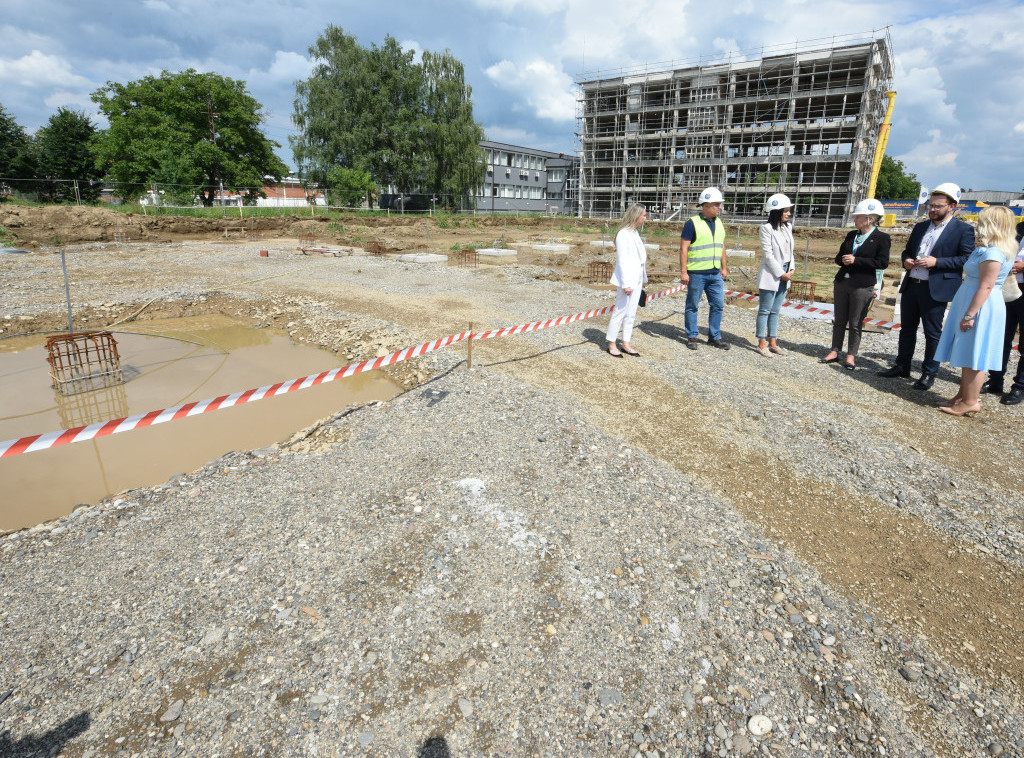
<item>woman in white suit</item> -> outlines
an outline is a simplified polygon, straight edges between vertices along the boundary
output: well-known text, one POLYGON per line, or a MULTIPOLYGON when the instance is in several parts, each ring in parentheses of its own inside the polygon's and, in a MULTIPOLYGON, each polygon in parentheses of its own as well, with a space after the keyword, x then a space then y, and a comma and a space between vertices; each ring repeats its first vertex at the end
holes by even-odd
POLYGON ((607 352, 614 357, 620 358, 624 355, 639 356, 630 343, 642 287, 647 282, 646 269, 646 249, 638 231, 646 219, 646 207, 639 204, 633 204, 627 209, 621 226, 615 237, 616 265, 610 282, 618 287, 615 305, 610 320, 607 335, 607 352), (616 342, 621 327, 622 333, 622 351, 618 348, 616 342))
POLYGON ((774 354, 782 356, 787 352, 777 344, 777 328, 780 311, 785 299, 794 268, 794 244, 791 221, 792 203, 785 194, 774 194, 766 201, 765 212, 769 214, 769 221, 760 227, 759 236, 762 252, 762 258, 758 273, 759 304, 756 320, 757 351, 766 358, 774 354))

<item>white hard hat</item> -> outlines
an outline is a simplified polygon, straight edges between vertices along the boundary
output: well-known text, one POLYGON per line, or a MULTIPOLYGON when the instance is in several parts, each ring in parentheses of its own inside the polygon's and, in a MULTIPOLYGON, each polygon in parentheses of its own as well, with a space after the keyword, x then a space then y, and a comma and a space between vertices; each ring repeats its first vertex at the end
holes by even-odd
POLYGON ((943 194, 950 198, 954 204, 959 203, 961 195, 961 188, 955 184, 950 182, 939 184, 939 185, 932 190, 930 194, 943 194))
POLYGON ((885 214, 884 206, 877 199, 864 199, 854 209, 854 215, 877 215, 881 216, 885 214))
POLYGON ((777 193, 769 197, 766 202, 764 208, 764 213, 769 213, 774 210, 780 210, 793 207, 793 204, 787 195, 781 193, 777 193))
POLYGON ((719 203, 724 202, 723 196, 719 189, 715 187, 708 187, 699 194, 698 204, 702 205, 706 203, 719 203))

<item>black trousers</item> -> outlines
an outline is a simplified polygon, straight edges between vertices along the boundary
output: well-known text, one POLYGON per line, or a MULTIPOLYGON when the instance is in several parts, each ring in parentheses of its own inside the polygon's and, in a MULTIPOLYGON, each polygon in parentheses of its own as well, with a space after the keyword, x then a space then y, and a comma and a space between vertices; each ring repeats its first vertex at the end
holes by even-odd
POLYGON ((899 338, 896 365, 903 369, 910 370, 916 346, 917 333, 919 326, 923 327, 925 338, 925 345, 922 369, 922 375, 935 375, 938 370, 938 363, 934 358, 941 335, 945 310, 948 303, 932 299, 927 281, 914 279, 906 276, 901 297, 901 328, 899 338))
MULTIPOLYGON (((1024 295, 1016 300, 1006 304, 1006 321, 1002 357, 1002 370, 989 372, 990 385, 1002 386, 1004 379, 1015 334, 1020 330, 1022 339, 1024 339, 1024 295)), ((1024 359, 1019 358, 1017 370, 1013 382, 1012 389, 1024 390, 1024 359)))

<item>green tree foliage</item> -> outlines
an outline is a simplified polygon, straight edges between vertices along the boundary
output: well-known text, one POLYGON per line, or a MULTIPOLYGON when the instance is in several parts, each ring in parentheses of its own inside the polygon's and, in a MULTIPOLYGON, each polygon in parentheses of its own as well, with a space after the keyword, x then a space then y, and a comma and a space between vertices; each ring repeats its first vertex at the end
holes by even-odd
POLYGON ((882 160, 876 185, 875 197, 882 199, 917 199, 920 193, 921 185, 915 174, 906 172, 906 168, 902 161, 894 159, 888 155, 884 155, 882 160))
POLYGON ((479 146, 485 135, 481 126, 474 121, 471 97, 472 90, 465 82, 463 64, 447 50, 439 55, 425 51, 422 57, 425 84, 426 138, 426 159, 425 190, 441 197, 453 207, 457 197, 469 202, 469 196, 481 183, 485 175, 486 165, 479 146))
MULTIPOLYGON (((34 145, 30 137, 11 115, 0 104, 0 179, 31 179, 35 173, 34 145)), ((0 193, 0 202, 6 199, 6 194, 0 193)))
POLYGON ((39 191, 43 198, 51 201, 75 203, 79 200, 88 203, 97 201, 102 188, 102 173, 97 169, 95 155, 91 142, 96 132, 96 127, 84 112, 74 111, 61 107, 35 135, 38 164, 37 173, 39 191), (69 180, 78 180, 78 197, 75 191, 75 185, 69 180))
POLYGON ((350 168, 335 165, 328 169, 325 185, 333 202, 352 207, 359 207, 364 200, 370 201, 378 189, 369 173, 360 169, 350 168))
POLYGON ((185 186, 176 190, 177 194, 200 194, 204 205, 211 206, 220 183, 232 187, 250 187, 252 196, 261 196, 264 177, 271 176, 279 180, 288 169, 273 151, 279 145, 265 137, 260 129, 263 120, 262 105, 249 94, 244 83, 212 73, 199 73, 191 69, 181 72, 164 72, 158 77, 150 76, 125 84, 109 82, 92 95, 111 125, 96 140, 98 166, 115 180, 124 197, 137 197, 145 191, 144 184, 154 182, 185 186))
POLYGON ((392 186, 404 194, 418 189, 445 195, 466 194, 482 181, 484 169, 479 146, 484 131, 473 119, 469 88, 465 86, 462 65, 449 53, 423 55, 423 65, 415 63, 412 51, 403 51, 397 41, 388 35, 381 47, 364 48, 340 28, 330 24, 308 52, 316 64, 309 79, 296 83, 293 121, 300 133, 290 141, 300 174, 305 180, 327 184, 328 171, 335 166, 368 172, 379 186, 392 186))
POLYGON ((370 76, 368 52, 357 44, 355 38, 346 34, 338 27, 330 25, 309 50, 310 57, 317 62, 309 80, 296 82, 293 121, 302 134, 289 139, 302 180, 326 184, 328 170, 334 166, 356 169, 367 169, 369 157, 365 154, 364 146, 368 144, 373 127, 370 94, 361 83, 370 76))

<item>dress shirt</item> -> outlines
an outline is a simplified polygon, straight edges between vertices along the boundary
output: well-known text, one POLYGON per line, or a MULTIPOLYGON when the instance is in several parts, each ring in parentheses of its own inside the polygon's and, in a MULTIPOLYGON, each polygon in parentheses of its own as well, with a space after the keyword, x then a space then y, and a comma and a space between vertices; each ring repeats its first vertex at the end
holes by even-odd
MULTIPOLYGON (((951 213, 942 223, 937 225, 933 222, 922 238, 916 255, 917 259, 927 257, 935 243, 953 218, 951 213)), ((910 270, 909 275, 916 279, 927 280, 929 276, 929 269, 921 267, 916 267, 910 270)))

